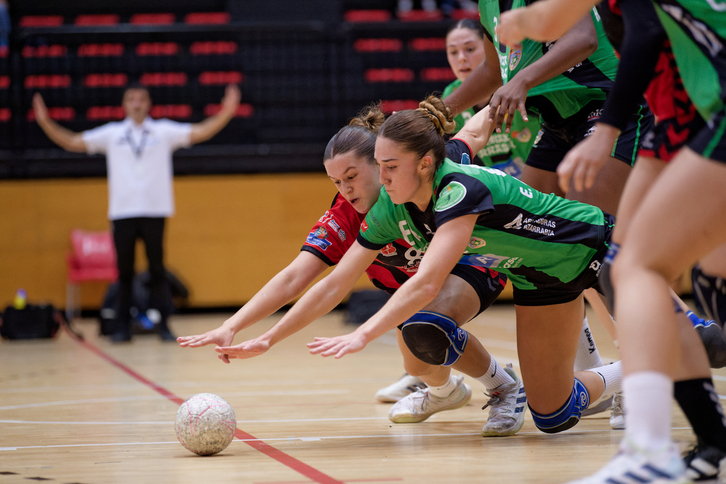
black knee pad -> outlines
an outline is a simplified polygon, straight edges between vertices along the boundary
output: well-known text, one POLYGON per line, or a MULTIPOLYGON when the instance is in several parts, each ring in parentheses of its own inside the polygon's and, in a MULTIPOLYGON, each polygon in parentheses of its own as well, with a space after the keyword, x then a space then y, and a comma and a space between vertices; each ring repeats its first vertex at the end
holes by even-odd
POLYGON ((468 338, 468 332, 458 327, 454 321, 443 315, 434 312, 420 311, 400 326, 404 342, 415 357, 428 364, 440 366, 449 366, 457 362, 465 348, 468 338))

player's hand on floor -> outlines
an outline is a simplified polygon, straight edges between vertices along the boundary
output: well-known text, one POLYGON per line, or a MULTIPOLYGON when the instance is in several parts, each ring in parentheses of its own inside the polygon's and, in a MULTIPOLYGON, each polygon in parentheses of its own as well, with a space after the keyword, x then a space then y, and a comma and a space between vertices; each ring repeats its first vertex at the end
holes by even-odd
POLYGON ((362 336, 354 332, 346 335, 330 338, 326 338, 316 337, 313 342, 306 344, 310 349, 310 354, 319 354, 325 357, 330 356, 335 356, 335 358, 340 358, 347 354, 359 352, 366 346, 367 342, 362 336))
POLYGON ((230 359, 249 359, 263 354, 269 350, 271 346, 268 340, 260 338, 249 340, 234 346, 219 346, 214 350, 220 353, 220 359, 228 363, 230 359))

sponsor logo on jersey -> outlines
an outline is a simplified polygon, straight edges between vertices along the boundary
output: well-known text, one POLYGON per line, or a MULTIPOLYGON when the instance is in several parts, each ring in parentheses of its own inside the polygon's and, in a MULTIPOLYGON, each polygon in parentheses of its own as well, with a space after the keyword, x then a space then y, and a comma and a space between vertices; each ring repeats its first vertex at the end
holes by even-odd
POLYGON ((368 229, 369 228, 365 220, 363 220, 361 224, 361 228, 360 231, 361 233, 365 233, 368 229))
POLYGON ((455 206, 465 198, 467 191, 465 186, 459 182, 453 181, 441 190, 435 209, 438 213, 449 209, 455 206))
POLYGON ((591 126, 585 134, 584 137, 588 137, 595 133, 596 129, 596 126, 591 126))
POLYGON ((464 255, 459 261, 459 263, 477 267, 496 268, 509 269, 518 267, 523 263, 523 259, 519 257, 500 256, 495 254, 472 254, 470 255, 464 255))
POLYGON ((535 148, 536 148, 542 137, 544 133, 544 129, 540 129, 536 137, 532 147, 535 148))
POLYGON ((567 72, 569 73, 573 72, 575 68, 582 66, 582 64, 581 62, 568 69, 567 72))
POLYGON ((335 220, 331 218, 332 219, 328 220, 327 225, 333 229, 333 230, 338 236, 341 241, 345 241, 347 238, 345 231, 343 231, 335 220))
POLYGON ((397 251, 395 247, 392 243, 389 243, 389 244, 382 248, 380 252, 381 252, 381 254, 385 256, 390 257, 397 255, 397 251))
POLYGON ((517 67, 522 57, 522 49, 521 48, 514 50, 510 51, 509 60, 509 70, 512 71, 517 67))
POLYGON ((595 260, 589 265, 589 269, 590 269, 596 272, 597 275, 599 276, 601 268, 601 266, 602 266, 600 261, 595 260))
POLYGON ((328 240, 328 231, 324 227, 320 227, 309 234, 306 240, 306 243, 317 246, 319 248, 324 251, 333 243, 328 240))
POLYGON ((595 111, 591 112, 588 116, 588 121, 593 121, 598 119, 602 116, 603 110, 604 109, 596 109, 595 111))
POLYGON ((469 243, 468 242, 468 247, 472 249, 477 249, 486 245, 486 241, 483 239, 476 237, 471 237, 469 243))
POLYGON ((556 222, 543 217, 537 219, 531 218, 524 218, 521 212, 514 220, 504 225, 504 228, 515 230, 524 230, 548 236, 555 236, 554 228, 556 228, 556 222))

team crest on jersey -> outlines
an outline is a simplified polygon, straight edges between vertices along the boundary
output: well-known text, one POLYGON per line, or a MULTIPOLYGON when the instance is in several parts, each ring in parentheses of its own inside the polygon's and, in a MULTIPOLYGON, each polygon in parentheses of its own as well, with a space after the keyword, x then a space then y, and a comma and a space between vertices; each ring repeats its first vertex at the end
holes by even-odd
POLYGON ((381 254, 385 256, 390 257, 397 255, 397 251, 395 247, 392 243, 390 243, 384 247, 380 250, 381 254))
POLYGON ((320 227, 309 234, 306 240, 306 243, 317 246, 319 248, 324 251, 333 243, 328 240, 328 231, 324 227, 320 227))
POLYGON ((533 144, 533 148, 537 147, 537 146, 541 139, 544 133, 544 130, 542 129, 541 128, 538 132, 537 136, 533 144))
POLYGON ((514 50, 510 51, 509 58, 509 70, 512 71, 517 67, 522 57, 522 49, 521 48, 514 50))
POLYGON ((526 143, 530 140, 532 136, 531 131, 526 126, 521 132, 513 131, 512 130, 511 136, 515 139, 519 141, 519 142, 526 143))
POLYGON ((465 186, 459 182, 453 181, 441 190, 435 209, 438 213, 449 209, 460 203, 465 198, 467 191, 465 186))
POLYGON ((469 243, 468 242, 468 247, 472 249, 477 249, 486 245, 486 241, 480 238, 476 237, 471 237, 469 243))

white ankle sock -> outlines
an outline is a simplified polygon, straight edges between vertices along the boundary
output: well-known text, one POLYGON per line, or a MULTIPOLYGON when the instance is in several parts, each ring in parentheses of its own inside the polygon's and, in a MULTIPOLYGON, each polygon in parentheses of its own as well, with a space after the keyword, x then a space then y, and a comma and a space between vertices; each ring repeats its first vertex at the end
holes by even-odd
POLYGON ((444 385, 440 386, 428 386, 429 393, 433 395, 438 397, 443 398, 447 397, 453 392, 457 385, 452 375, 449 375, 449 379, 444 385))
POLYGON ((488 391, 492 391, 503 384, 514 383, 515 380, 498 364, 494 358, 491 358, 491 361, 488 370, 481 376, 475 379, 483 384, 488 391))
POLYGON ((668 376, 659 372, 645 371, 627 375, 623 382, 626 435, 634 444, 637 448, 647 451, 657 451, 670 444, 671 415, 672 411, 673 382, 668 376))
POLYGON ((602 379, 604 384, 603 395, 608 396, 614 393, 622 391, 622 383, 623 379, 622 370, 622 364, 620 360, 616 362, 608 365, 605 365, 587 370, 598 374, 602 379))
POLYGON ((581 371, 597 367, 602 366, 603 362, 596 347, 588 322, 587 317, 584 317, 580 334, 574 367, 574 371, 581 371))

